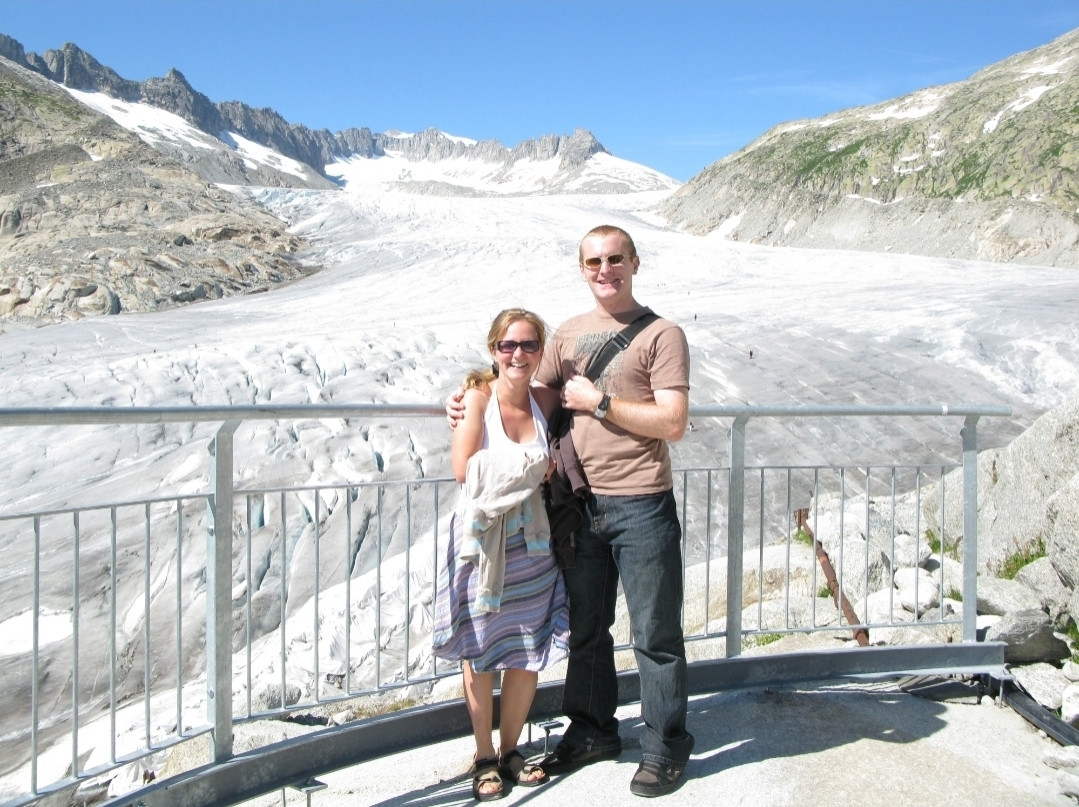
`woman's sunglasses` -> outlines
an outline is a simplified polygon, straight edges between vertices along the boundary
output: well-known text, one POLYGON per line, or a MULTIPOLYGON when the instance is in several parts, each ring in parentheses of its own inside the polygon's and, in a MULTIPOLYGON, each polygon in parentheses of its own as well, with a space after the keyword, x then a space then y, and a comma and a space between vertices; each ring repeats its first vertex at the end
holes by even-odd
POLYGON ((506 354, 512 354, 519 346, 524 353, 532 354, 538 352, 540 348, 540 342, 536 340, 515 341, 511 340, 502 340, 495 343, 498 352, 506 354))

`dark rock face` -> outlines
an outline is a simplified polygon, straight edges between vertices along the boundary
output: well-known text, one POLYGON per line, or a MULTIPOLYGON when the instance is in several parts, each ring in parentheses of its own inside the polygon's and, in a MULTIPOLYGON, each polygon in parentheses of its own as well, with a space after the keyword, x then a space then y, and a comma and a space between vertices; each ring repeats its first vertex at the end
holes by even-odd
MULTIPOLYGON (((211 185, 178 161, 155 150, 111 120, 83 106, 49 80, 0 57, 0 315, 5 327, 46 324, 79 317, 164 309, 205 299, 266 290, 311 272, 294 259, 303 242, 286 233, 284 224, 247 198, 211 185)), ((110 74, 90 60, 76 58, 66 49, 48 62, 63 75, 110 74)), ((9 40, 0 42, 3 53, 18 53, 9 40)), ((185 83, 177 73, 170 81, 177 87, 185 83)))

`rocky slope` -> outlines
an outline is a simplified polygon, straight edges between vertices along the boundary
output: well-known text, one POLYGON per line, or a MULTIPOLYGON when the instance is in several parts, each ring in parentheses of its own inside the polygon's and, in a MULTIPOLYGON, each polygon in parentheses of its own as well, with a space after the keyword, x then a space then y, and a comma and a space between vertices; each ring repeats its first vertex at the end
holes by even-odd
POLYGON ((308 273, 293 257, 303 242, 285 232, 285 224, 249 200, 209 184, 178 161, 151 148, 133 134, 71 98, 61 87, 0 57, 0 312, 5 328, 45 324, 89 315, 158 310, 199 300, 265 290, 308 273))
POLYGON ((718 230, 731 239, 773 245, 887 251, 971 259, 1071 267, 1079 267, 1079 175, 1079 31, 1074 31, 1044 46, 986 68, 965 81, 927 89, 882 104, 845 110, 819 119, 780 124, 738 152, 709 166, 671 197, 661 209, 672 224, 700 234, 718 230))
MULTIPOLYGON (((1079 399, 1073 399, 1046 413, 1007 447, 983 451, 978 456, 977 623, 981 639, 1006 643, 1005 659, 1020 686, 1035 700, 1073 726, 1079 726, 1079 562, 1079 399)), ((894 506, 885 498, 866 501, 863 495, 824 494, 810 509, 816 537, 834 564, 856 614, 868 623, 932 621, 942 616, 956 619, 970 604, 962 600, 965 541, 962 505, 962 469, 956 469, 939 482, 900 497, 894 506)), ((871 644, 909 644, 933 640, 923 632, 891 627, 868 630, 871 644)), ((808 581, 814 558, 798 545, 793 571, 785 579, 808 581)), ((826 612, 792 596, 795 624, 810 624, 812 615, 826 612)), ((935 641, 959 641, 962 636, 954 625, 938 628, 935 641)), ((743 626, 757 618, 751 608, 744 615, 743 626)), ((776 566, 787 563, 775 545, 776 566)), ((785 639, 772 649, 782 651, 785 639)))

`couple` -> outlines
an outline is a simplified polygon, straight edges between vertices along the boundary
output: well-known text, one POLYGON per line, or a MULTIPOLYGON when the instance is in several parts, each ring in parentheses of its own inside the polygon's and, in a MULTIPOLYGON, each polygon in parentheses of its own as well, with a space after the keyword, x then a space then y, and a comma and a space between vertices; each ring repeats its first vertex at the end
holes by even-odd
POLYGON ((625 594, 641 683, 642 759, 629 787, 638 796, 662 796, 679 787, 694 742, 686 727, 688 693, 681 613, 683 599, 681 541, 667 441, 681 439, 688 423, 689 354, 684 332, 673 323, 657 318, 610 362, 595 384, 583 374, 591 358, 615 334, 647 310, 633 297, 632 284, 640 263, 632 238, 621 228, 605 225, 587 232, 579 246, 579 268, 594 298, 595 308, 562 324, 545 350, 545 329, 539 317, 517 308, 502 313, 493 323, 487 344, 494 360, 493 374, 474 374, 446 404, 454 428, 452 454, 455 477, 466 486, 453 537, 436 615, 435 654, 464 661, 465 691, 477 745, 472 794, 481 802, 504 796, 503 776, 522 786, 540 785, 549 777, 621 754, 612 628, 619 577, 625 594), (574 413, 570 435, 589 482, 584 520, 576 532, 576 564, 560 575, 549 549, 538 552, 535 521, 547 524, 534 488, 552 472, 547 444, 546 421, 559 404, 574 413), (534 694, 539 670, 564 658, 569 657, 562 708, 571 723, 553 752, 532 766, 516 748, 534 694), (460 519, 463 508, 470 516, 487 512, 475 497, 513 501, 493 541, 483 517, 460 519), (492 670, 505 670, 501 691, 500 749, 492 743, 492 670), (516 467, 500 452, 480 452, 487 447, 519 447, 516 467), (565 612, 568 594, 568 640, 565 612))

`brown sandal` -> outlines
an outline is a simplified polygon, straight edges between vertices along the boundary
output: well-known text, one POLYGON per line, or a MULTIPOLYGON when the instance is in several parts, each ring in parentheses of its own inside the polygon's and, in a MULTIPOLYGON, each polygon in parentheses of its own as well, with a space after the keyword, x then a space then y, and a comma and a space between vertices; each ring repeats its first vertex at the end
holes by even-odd
POLYGON ((472 791, 473 797, 478 801, 490 801, 500 799, 506 796, 500 772, 500 765, 498 756, 493 756, 475 760, 469 772, 473 778, 472 791), (488 792, 483 792, 480 787, 486 784, 497 784, 498 789, 488 792))
POLYGON ((516 748, 501 757, 499 768, 502 774, 518 785, 525 787, 534 787, 545 783, 550 778, 540 765, 529 764, 521 753, 516 748), (535 776, 537 771, 542 775, 537 778, 529 778, 535 776))

